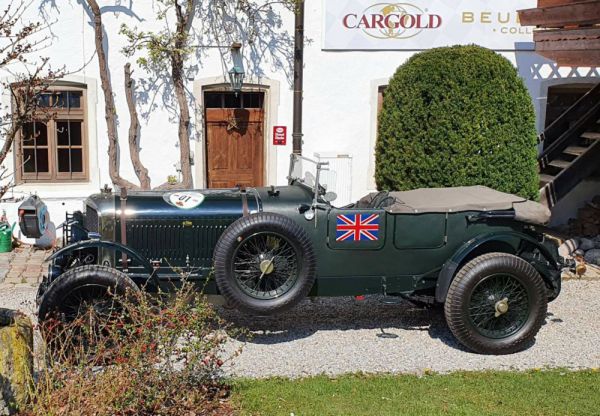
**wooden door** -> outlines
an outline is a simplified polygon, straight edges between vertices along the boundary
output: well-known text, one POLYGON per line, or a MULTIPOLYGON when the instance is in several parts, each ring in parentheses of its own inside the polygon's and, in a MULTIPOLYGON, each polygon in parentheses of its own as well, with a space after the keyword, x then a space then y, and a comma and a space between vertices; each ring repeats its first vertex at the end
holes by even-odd
MULTIPOLYGON (((259 103, 240 94, 240 99, 234 101, 233 105, 237 104, 239 108, 224 108, 228 103, 227 99, 216 100, 214 96, 204 101, 208 104, 205 111, 207 146, 207 162, 208 188, 229 188, 238 186, 249 187, 264 186, 264 115, 262 107, 262 98, 259 103), (243 108, 244 101, 253 104, 249 106, 258 108, 243 108), (221 103, 221 108, 217 107, 221 103)), ((229 93, 209 93, 224 96, 229 93)))

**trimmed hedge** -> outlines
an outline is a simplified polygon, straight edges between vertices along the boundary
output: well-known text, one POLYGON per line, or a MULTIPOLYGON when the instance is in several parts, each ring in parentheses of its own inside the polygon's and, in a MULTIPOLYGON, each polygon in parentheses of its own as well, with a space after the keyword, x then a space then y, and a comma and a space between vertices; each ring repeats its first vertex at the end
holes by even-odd
POLYGON ((492 51, 478 46, 455 46, 429 50, 415 55, 398 69, 388 85, 379 119, 375 177, 378 188, 388 190, 405 190, 426 187, 440 187, 482 185, 532 199, 538 199, 537 138, 533 105, 527 90, 513 65, 508 60, 492 51))

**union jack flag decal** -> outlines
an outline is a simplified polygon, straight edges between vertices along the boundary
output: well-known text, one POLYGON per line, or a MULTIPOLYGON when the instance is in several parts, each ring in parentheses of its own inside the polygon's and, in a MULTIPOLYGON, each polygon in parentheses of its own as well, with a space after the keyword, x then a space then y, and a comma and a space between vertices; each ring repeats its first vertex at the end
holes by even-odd
POLYGON ((350 215, 337 215, 336 238, 336 242, 345 241, 379 241, 379 214, 352 214, 350 215))

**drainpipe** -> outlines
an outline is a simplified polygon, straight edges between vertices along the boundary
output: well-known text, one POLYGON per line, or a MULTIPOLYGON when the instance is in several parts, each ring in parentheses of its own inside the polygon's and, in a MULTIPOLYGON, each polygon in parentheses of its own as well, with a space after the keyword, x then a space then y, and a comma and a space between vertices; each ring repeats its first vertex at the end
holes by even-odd
POLYGON ((297 0, 295 14, 295 35, 294 58, 294 87, 293 110, 293 131, 292 135, 293 141, 293 154, 302 155, 302 117, 303 95, 303 73, 304 31, 304 11, 305 7, 304 0, 297 0))

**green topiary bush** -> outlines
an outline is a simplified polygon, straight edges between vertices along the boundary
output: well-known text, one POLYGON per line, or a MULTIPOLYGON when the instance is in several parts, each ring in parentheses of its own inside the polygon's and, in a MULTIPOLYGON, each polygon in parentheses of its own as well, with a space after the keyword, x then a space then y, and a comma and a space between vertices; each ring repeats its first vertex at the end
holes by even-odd
POLYGON ((538 186, 535 114, 530 96, 516 70, 508 60, 492 51, 478 46, 455 46, 434 49, 414 55, 396 71, 386 91, 379 119, 378 139, 376 149, 376 182, 379 189, 392 190, 405 190, 426 187, 440 187, 482 185, 532 199, 538 199, 538 186))

